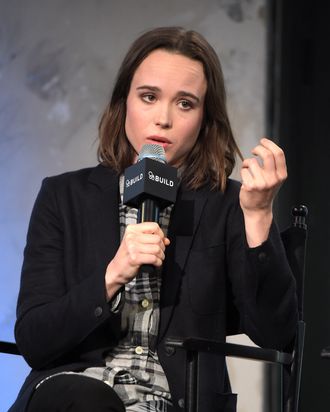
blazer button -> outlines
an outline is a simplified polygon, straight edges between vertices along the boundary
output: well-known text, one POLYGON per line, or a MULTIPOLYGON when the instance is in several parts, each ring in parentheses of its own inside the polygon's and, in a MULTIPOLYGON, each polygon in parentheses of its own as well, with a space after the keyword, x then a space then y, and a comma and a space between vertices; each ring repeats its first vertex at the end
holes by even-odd
POLYGON ((261 263, 265 263, 267 259, 267 256, 265 252, 260 252, 258 256, 258 258, 261 263))
POLYGON ((166 345, 165 348, 165 353, 167 356, 171 356, 175 354, 176 351, 174 347, 171 347, 166 345))
POLYGON ((184 399, 182 398, 181 397, 178 401, 178 406, 183 409, 185 405, 184 399))
POLYGON ((101 316, 103 312, 103 310, 101 306, 99 306, 95 308, 94 313, 95 317, 97 317, 97 318, 101 316))

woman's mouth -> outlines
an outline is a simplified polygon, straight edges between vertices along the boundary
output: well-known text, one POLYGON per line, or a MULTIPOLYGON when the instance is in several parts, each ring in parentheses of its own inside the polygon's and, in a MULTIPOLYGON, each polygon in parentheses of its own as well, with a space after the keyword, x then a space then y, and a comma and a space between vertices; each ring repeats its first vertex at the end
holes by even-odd
POLYGON ((161 145, 164 149, 170 145, 171 143, 172 142, 168 139, 164 137, 158 136, 150 136, 146 139, 148 144, 157 144, 161 145))

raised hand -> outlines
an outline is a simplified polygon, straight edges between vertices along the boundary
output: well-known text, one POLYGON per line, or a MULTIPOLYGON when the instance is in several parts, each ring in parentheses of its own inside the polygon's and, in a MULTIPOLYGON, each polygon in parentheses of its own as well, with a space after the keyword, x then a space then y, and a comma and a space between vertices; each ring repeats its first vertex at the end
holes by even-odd
POLYGON ((273 142, 266 138, 262 138, 257 146, 251 152, 260 158, 248 158, 243 161, 241 170, 242 184, 240 194, 240 204, 244 215, 246 227, 248 243, 252 246, 259 244, 267 238, 272 218, 272 211, 273 201, 281 185, 287 177, 287 171, 285 157, 283 150, 273 142))

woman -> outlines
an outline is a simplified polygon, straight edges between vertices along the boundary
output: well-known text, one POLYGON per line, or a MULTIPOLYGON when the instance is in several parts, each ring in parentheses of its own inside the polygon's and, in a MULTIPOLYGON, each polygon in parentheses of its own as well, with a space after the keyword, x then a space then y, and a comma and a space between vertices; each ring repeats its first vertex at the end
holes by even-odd
MULTIPOLYGON (((231 327, 238 331, 235 315, 239 314, 239 330, 247 334, 261 347, 284 348, 294 336, 297 315, 295 285, 272 214, 273 199, 286 176, 285 158, 281 149, 268 139, 262 139, 252 151, 262 162, 253 157, 242 162, 242 185, 229 179, 239 150, 233 137, 226 110, 225 91, 220 63, 213 49, 200 34, 180 28, 157 28, 145 33, 134 42, 122 63, 110 102, 100 121, 99 166, 45 179, 32 212, 23 266, 15 332, 18 346, 32 369, 11 411, 45 411, 60 410, 85 411, 178 411, 184 409, 184 353, 167 350, 164 342, 168 336, 194 336, 224 340, 231 327), (136 210, 123 204, 123 171, 135 162, 145 143, 163 145, 167 162, 178 169, 181 181, 175 205, 162 210, 159 224, 154 222, 136 223, 136 210), (146 263, 159 268, 151 276, 139 269, 146 263)), ((236 397, 228 391, 223 356, 202 355, 200 366, 200 406, 203 411, 235 411, 236 397)))

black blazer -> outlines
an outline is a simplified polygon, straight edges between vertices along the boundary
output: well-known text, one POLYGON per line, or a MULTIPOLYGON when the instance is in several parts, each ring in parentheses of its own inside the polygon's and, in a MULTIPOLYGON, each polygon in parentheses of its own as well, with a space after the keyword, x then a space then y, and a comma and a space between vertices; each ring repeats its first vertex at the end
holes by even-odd
MULTIPOLYGON (((36 383, 46 376, 61 371, 79 371, 91 366, 104 365, 104 354, 117 342, 120 331, 120 313, 112 313, 106 299, 104 279, 106 267, 117 251, 120 240, 118 209, 119 204, 118 177, 109 167, 99 166, 45 179, 32 212, 24 256, 15 330, 16 341, 21 352, 32 369, 10 411, 24 411, 36 383)), ((268 240, 260 247, 249 249, 246 242, 243 217, 238 198, 240 187, 239 183, 229 179, 225 193, 210 190, 207 186, 194 192, 180 188, 172 213, 168 235, 172 242, 167 250, 162 278, 160 328, 157 351, 169 383, 175 410, 180 411, 184 394, 184 354, 180 351, 167 351, 163 342, 170 336, 194 336, 225 340, 227 332, 244 332, 262 347, 282 348, 287 345, 294 335, 297 316, 295 285, 276 226, 272 224, 268 240)), ((217 355, 204 354, 200 365, 201 389, 200 401, 203 411, 232 411, 236 395, 226 394, 224 359, 217 355)))

